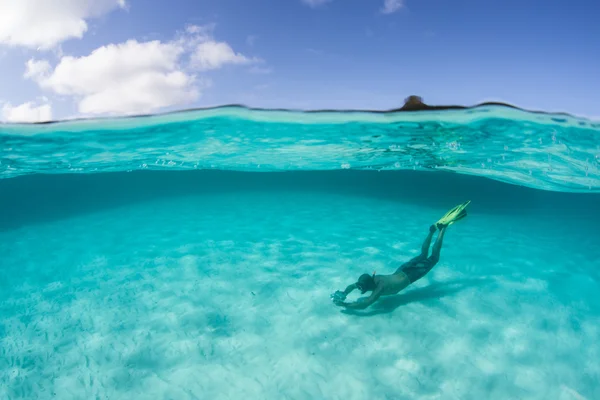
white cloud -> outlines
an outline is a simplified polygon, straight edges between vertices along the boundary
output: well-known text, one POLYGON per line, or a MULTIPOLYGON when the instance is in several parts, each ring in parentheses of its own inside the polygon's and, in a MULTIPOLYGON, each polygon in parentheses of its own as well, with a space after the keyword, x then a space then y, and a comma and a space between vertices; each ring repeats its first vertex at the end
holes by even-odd
POLYGON ((26 71, 24 75, 25 78, 37 80, 48 74, 51 69, 51 66, 49 62, 45 60, 38 61, 33 59, 29 59, 26 64, 26 71))
POLYGON ((31 59, 26 64, 25 78, 35 81, 42 88, 63 96, 72 96, 77 100, 79 112, 85 114, 135 114, 148 113, 166 107, 194 102, 200 95, 202 90, 210 85, 210 80, 196 77, 197 72, 217 69, 229 64, 248 64, 260 62, 260 59, 247 57, 234 51, 228 43, 216 41, 212 35, 213 25, 208 26, 188 26, 177 39, 169 42, 154 41, 142 42, 132 40, 122 43, 103 46, 83 57, 63 56, 54 68, 47 61, 31 59))
MULTIPOLYGON (((404 5, 404 0, 384 0, 384 3, 381 12, 385 14, 391 14, 396 12, 401 9, 404 5)), ((334 0, 300 0, 305 4, 312 8, 316 8, 334 0)))
POLYGON ((2 108, 2 120, 7 122, 18 123, 44 122, 52 120, 52 112, 50 104, 37 105, 33 102, 27 102, 14 107, 9 103, 4 104, 2 108))
MULTIPOLYGON (((190 52, 190 64, 193 69, 200 71, 206 71, 218 69, 228 65, 243 65, 263 62, 260 58, 248 57, 240 53, 236 53, 228 43, 221 41, 217 41, 213 36, 213 32, 215 28, 215 23, 210 25, 200 26, 193 25, 185 27, 187 35, 184 35, 178 39, 178 43, 190 52)), ((249 40, 253 43, 255 37, 249 40)))
POLYGON ((116 8, 126 8, 125 0, 0 0, 0 44, 5 44, 11 46, 22 46, 32 48, 38 48, 46 50, 54 47, 67 39, 76 38, 81 38, 88 29, 86 20, 101 16, 116 8))
POLYGON ((391 14, 396 12, 401 9, 404 5, 404 4, 403 0, 384 0, 384 4, 382 9, 381 11, 385 14, 391 14))
POLYGON ((257 59, 251 59, 239 53, 235 53, 229 44, 222 42, 218 42, 210 40, 198 44, 191 56, 191 62, 192 66, 202 71, 217 69, 222 67, 227 64, 247 64, 257 62, 257 59))
POLYGON ((194 77, 183 71, 179 64, 179 58, 184 50, 178 44, 155 41, 140 43, 134 40, 130 40, 124 43, 107 45, 94 50, 90 55, 81 57, 64 56, 52 72, 46 61, 28 60, 25 76, 35 80, 42 88, 51 90, 58 94, 75 96, 79 101, 79 112, 86 114, 124 114, 147 113, 163 107, 191 102, 199 96, 194 77))
POLYGON ((196 25, 190 25, 186 26, 185 31, 188 35, 182 36, 181 40, 186 43, 194 43, 212 40, 213 34, 216 24, 215 23, 200 26, 196 25))
POLYGON ((333 0, 303 0, 301 1, 311 7, 315 8, 331 1, 333 0))

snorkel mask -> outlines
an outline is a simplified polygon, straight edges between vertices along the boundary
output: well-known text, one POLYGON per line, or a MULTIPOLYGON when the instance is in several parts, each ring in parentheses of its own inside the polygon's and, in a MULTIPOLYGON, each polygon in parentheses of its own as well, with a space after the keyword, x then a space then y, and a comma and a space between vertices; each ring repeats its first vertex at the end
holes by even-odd
POLYGON ((374 275, 375 277, 375 270, 372 275, 365 274, 361 275, 355 285, 361 292, 361 294, 363 294, 368 291, 373 290, 374 290, 375 286, 374 275))

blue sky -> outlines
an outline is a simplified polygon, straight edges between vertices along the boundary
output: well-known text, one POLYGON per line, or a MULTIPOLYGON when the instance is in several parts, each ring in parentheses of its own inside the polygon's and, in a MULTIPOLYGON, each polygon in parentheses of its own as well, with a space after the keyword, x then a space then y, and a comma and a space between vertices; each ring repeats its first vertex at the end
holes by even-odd
POLYGON ((0 16, 0 116, 3 120, 63 118, 148 113, 234 103, 258 107, 313 109, 328 108, 388 109, 401 106, 405 97, 412 94, 422 95, 427 103, 472 105, 485 100, 500 100, 530 109, 571 112, 578 115, 600 117, 600 24, 596 23, 600 5, 598 1, 430 0, 193 0, 97 0, 92 10, 86 0, 0 0, 0 9, 10 11, 0 16))

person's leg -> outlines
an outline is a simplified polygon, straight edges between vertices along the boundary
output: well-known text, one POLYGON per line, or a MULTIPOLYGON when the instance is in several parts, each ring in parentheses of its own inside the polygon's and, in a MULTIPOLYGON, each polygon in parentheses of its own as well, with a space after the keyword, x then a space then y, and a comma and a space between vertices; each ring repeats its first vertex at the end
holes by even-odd
POLYGON ((447 226, 442 226, 433 247, 431 257, 430 255, 429 260, 433 262, 434 265, 439 261, 441 249, 442 247, 444 235, 447 228, 447 226))
POLYGON ((434 234, 437 229, 435 225, 432 225, 428 234, 422 245, 421 250, 420 258, 427 258, 429 252, 429 248, 434 234))
MULTIPOLYGON (((441 228, 435 243, 433 247, 431 256, 417 261, 402 270, 406 275, 412 283, 420 279, 424 276, 438 263, 440 256, 441 249, 445 232, 447 225, 441 228)), ((432 236, 432 233, 429 235, 432 236)))
POLYGON ((428 258, 429 249, 433 236, 437 229, 435 225, 432 225, 428 234, 421 247, 421 253, 417 256, 411 259, 407 262, 401 265, 395 272, 396 274, 400 271, 410 270, 419 264, 421 264, 425 261, 427 264, 428 258))
POLYGON ((430 247, 433 236, 437 229, 435 225, 431 225, 428 235, 422 244, 421 248, 421 252, 420 254, 409 261, 409 264, 412 263, 422 260, 427 259, 429 251, 429 247, 430 247))

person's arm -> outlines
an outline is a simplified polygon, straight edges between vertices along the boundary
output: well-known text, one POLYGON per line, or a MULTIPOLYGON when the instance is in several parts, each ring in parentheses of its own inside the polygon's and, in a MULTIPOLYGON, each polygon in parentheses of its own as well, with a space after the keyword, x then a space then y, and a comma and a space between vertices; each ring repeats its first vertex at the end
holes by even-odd
POLYGON ((368 307, 374 303, 381 295, 382 289, 381 287, 377 287, 370 296, 366 299, 359 299, 358 301, 351 303, 342 302, 338 305, 351 309, 364 309, 368 307))
POLYGON ((354 283, 349 285, 348 285, 344 291, 343 292, 345 296, 346 296, 356 289, 357 289, 356 284, 354 283))

